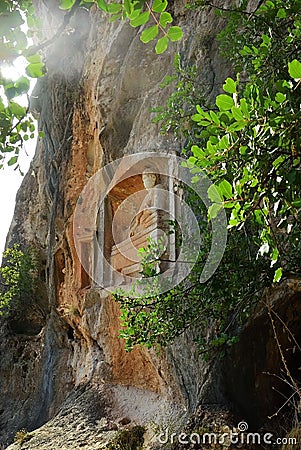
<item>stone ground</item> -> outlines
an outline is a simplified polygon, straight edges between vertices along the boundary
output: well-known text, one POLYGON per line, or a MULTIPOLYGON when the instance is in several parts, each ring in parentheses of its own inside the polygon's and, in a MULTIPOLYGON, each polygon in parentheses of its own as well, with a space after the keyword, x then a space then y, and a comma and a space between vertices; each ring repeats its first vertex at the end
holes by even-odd
POLYGON ((138 424, 146 427, 146 432, 144 436, 145 443, 143 448, 151 450, 158 448, 157 437, 160 432, 161 427, 174 427, 174 423, 180 424, 184 414, 178 407, 163 400, 157 395, 142 390, 124 386, 112 386, 109 390, 107 386, 81 387, 74 391, 68 398, 56 416, 37 430, 20 431, 18 435, 18 441, 6 448, 9 450, 98 450, 107 448, 107 444, 122 430, 130 429, 138 424))

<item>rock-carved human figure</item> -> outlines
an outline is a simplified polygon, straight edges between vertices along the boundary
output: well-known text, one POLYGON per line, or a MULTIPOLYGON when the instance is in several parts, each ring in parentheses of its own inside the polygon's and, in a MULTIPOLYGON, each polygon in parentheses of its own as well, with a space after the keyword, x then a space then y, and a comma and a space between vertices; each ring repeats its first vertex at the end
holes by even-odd
POLYGON ((148 191, 141 205, 138 213, 132 221, 130 228, 130 237, 134 236, 141 232, 144 232, 150 225, 154 224, 158 225, 159 210, 164 210, 165 206, 162 198, 162 194, 160 197, 160 189, 164 189, 160 183, 157 183, 157 175, 154 173, 148 171, 144 171, 142 175, 142 179, 145 189, 148 191))
MULTIPOLYGON (((157 175, 150 169, 146 169, 142 174, 142 180, 146 191, 137 191, 137 196, 129 197, 128 203, 124 202, 124 215, 125 219, 135 216, 128 221, 126 226, 127 234, 127 238, 118 242, 113 246, 111 254, 111 262, 114 269, 124 275, 134 277, 138 277, 141 272, 141 259, 138 255, 139 248, 148 245, 147 240, 149 237, 153 240, 158 241, 164 234, 164 220, 165 216, 164 211, 167 211, 168 201, 167 192, 163 185, 159 182, 157 175)), ((124 280, 120 277, 117 284, 122 284, 124 280)), ((122 220, 118 224, 117 231, 119 231, 122 220)), ((112 282, 116 285, 117 279, 115 278, 112 282)), ((121 209, 118 214, 123 217, 121 209)), ((158 262, 158 274, 160 269, 158 262)))

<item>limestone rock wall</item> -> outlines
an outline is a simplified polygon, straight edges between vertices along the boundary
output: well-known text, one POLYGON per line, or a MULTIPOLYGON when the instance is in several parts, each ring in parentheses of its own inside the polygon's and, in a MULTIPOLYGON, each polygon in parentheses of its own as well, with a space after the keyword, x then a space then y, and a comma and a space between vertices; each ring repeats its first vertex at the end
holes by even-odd
MULTIPOLYGON (((98 422, 104 418, 106 431, 110 431, 109 421, 126 414, 132 422, 175 420, 194 410, 200 402, 224 404, 231 389, 223 389, 217 369, 202 362, 193 343, 193 336, 188 332, 162 354, 138 348, 127 354, 119 337, 119 309, 107 293, 94 290, 80 265, 73 239, 73 213, 80 193, 91 176, 109 161, 138 151, 179 150, 182 145, 171 136, 160 136, 158 125, 151 123, 150 108, 162 104, 168 93, 158 86, 171 71, 175 51, 179 51, 185 60, 202 67, 201 76, 210 86, 208 95, 215 95, 229 71, 217 50, 216 34, 223 22, 209 9, 202 12, 187 11, 182 0, 176 0, 172 6, 176 19, 184 29, 185 39, 177 45, 171 45, 167 53, 161 56, 155 55, 152 45, 144 46, 139 39, 140 31, 120 22, 110 23, 98 9, 92 6, 89 12, 81 8, 73 16, 66 30, 44 53, 49 73, 38 82, 33 95, 32 106, 39 115, 39 127, 46 135, 38 143, 36 154, 18 194, 15 214, 7 242, 8 246, 15 242, 33 245, 39 250, 43 299, 39 306, 40 315, 26 310, 22 325, 2 322, 0 345, 0 382, 1 388, 0 407, 1 439, 8 444, 18 429, 33 430, 55 416, 48 426, 48 443, 33 439, 24 448, 59 448, 58 427, 66 422, 73 407, 84 424, 80 432, 80 421, 74 418, 74 412, 68 423, 75 433, 64 448, 94 448, 91 433, 102 429, 98 422), (74 435, 82 437, 75 444, 74 435), (95 407, 89 414, 92 403, 95 407)), ((36 1, 37 12, 44 18, 45 37, 49 37, 49 29, 55 31, 63 19, 63 12, 57 9, 58 2, 36 1)))

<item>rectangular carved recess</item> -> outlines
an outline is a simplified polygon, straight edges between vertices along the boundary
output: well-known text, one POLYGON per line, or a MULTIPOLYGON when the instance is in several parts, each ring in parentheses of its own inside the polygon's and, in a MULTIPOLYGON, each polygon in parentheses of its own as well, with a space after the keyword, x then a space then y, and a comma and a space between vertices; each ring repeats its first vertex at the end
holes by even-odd
POLYGON ((109 199, 112 209, 112 220, 118 221, 115 224, 115 242, 112 246, 111 253, 111 264, 115 270, 130 276, 139 273, 140 265, 137 261, 137 252, 139 248, 146 244, 146 237, 142 236, 139 240, 139 247, 136 247, 136 243, 138 246, 137 236, 131 238, 129 224, 124 223, 124 217, 122 213, 117 216, 115 216, 117 210, 124 200, 128 199, 127 206, 127 216, 132 213, 134 216, 134 207, 131 212, 131 205, 130 196, 145 189, 142 180, 141 175, 135 175, 124 180, 116 185, 110 192, 109 199))
POLYGON ((84 267, 89 268, 89 272, 92 273, 93 267, 93 249, 91 244, 91 240, 89 237, 89 240, 81 242, 81 246, 80 248, 81 256, 80 254, 82 265, 81 263, 80 282, 80 287, 83 289, 91 286, 91 279, 89 275, 86 271, 84 267))
POLYGON ((112 246, 111 255, 111 264, 114 269, 124 275, 135 277, 139 276, 141 269, 141 264, 138 255, 138 250, 143 247, 148 247, 148 237, 156 240, 160 238, 160 228, 162 232, 166 227, 166 223, 164 223, 164 211, 168 211, 169 205, 161 191, 168 192, 168 187, 166 190, 167 179, 164 186, 161 182, 162 181, 156 173, 150 172, 143 172, 142 175, 128 178, 117 185, 110 193, 110 198, 112 209, 113 220, 117 220, 114 226, 114 235, 115 241, 112 246), (120 206, 119 214, 115 214, 120 206), (139 192, 139 195, 132 195, 139 192))
MULTIPOLYGON (((141 267, 141 261, 137 251, 141 248, 149 246, 148 237, 157 240, 163 235, 167 237, 166 252, 162 255, 163 259, 170 260, 175 254, 175 246, 174 237, 170 235, 169 217, 175 217, 173 193, 174 186, 172 176, 158 175, 160 171, 157 167, 152 171, 147 171, 142 168, 141 172, 123 179, 112 188, 106 197, 98 213, 96 239, 98 243, 94 253, 94 261, 89 262, 95 265, 93 274, 96 274, 97 285, 104 287, 115 287, 130 282, 124 276, 140 277, 141 267)), ((160 262, 158 268, 165 271, 169 267, 168 263, 160 262)))

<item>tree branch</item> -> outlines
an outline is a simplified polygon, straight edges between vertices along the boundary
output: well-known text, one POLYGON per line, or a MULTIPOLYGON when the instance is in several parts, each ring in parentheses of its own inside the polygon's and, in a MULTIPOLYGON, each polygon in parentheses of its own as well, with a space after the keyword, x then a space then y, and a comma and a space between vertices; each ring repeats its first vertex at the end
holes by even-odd
POLYGON ((80 4, 81 0, 76 0, 76 1, 70 10, 64 15, 64 19, 62 24, 58 29, 54 36, 38 45, 32 47, 28 49, 28 53, 27 57, 34 54, 55 42, 60 36, 66 28, 70 22, 70 21, 76 10, 78 5, 80 4))

